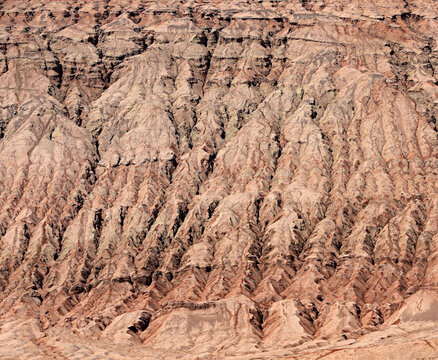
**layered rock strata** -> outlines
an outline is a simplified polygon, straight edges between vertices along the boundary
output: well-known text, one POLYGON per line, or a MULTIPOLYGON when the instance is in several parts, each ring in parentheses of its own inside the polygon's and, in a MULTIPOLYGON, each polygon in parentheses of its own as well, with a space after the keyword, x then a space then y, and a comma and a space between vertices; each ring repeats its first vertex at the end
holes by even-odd
POLYGON ((0 10, 0 358, 41 359, 239 359, 262 358, 338 359, 424 358, 438 355, 438 43, 438 8, 435 0, 305 1, 82 1, 32 1, 2 0, 0 10))

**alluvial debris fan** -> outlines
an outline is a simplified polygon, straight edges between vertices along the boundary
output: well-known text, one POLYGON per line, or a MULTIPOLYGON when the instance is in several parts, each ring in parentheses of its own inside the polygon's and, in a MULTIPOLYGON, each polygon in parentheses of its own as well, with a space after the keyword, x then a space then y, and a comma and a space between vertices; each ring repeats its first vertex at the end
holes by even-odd
POLYGON ((1 0, 0 5, 0 359, 375 359, 438 359, 438 2, 434 0, 225 0, 117 0, 96 1, 1 0))

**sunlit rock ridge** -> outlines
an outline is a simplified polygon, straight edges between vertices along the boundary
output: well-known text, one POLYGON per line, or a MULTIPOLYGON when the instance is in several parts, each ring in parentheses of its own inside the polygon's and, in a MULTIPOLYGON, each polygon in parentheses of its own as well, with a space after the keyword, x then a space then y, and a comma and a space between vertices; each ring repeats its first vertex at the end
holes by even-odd
POLYGON ((438 359, 438 4, 435 0, 167 1, 163 0, 75 1, 28 1, 0 0, 0 359, 206 359, 438 359))

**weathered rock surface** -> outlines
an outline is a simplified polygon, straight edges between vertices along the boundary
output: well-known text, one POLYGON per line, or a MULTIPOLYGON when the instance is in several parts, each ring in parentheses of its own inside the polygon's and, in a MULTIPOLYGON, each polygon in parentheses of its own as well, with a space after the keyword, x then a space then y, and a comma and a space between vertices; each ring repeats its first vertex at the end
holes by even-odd
POLYGON ((409 359, 438 357, 438 6, 435 0, 305 1, 83 1, 32 1, 2 0, 0 4, 0 359, 279 359, 409 359))

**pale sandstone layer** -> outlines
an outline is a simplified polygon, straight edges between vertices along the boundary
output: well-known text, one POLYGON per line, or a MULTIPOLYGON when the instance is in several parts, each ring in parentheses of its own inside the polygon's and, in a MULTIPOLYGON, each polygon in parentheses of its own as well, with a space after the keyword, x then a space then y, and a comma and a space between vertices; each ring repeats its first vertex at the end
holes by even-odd
POLYGON ((435 0, 303 1, 42 1, 0 1, 0 359, 277 359, 407 359, 438 358, 438 6, 435 0))

